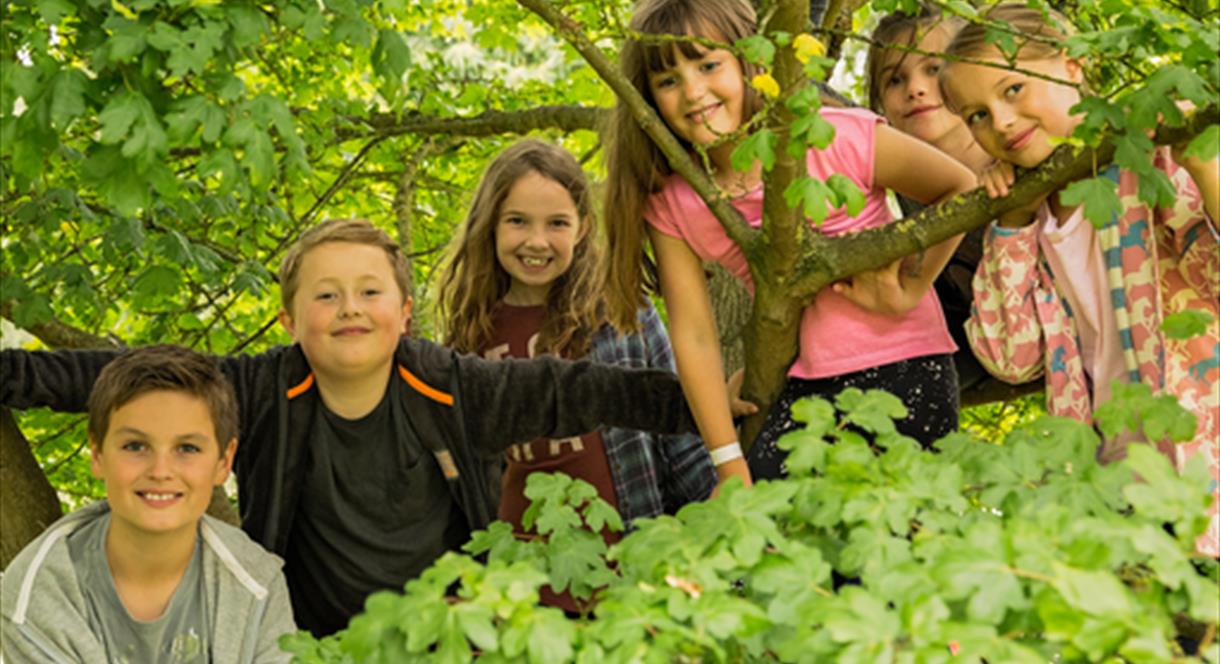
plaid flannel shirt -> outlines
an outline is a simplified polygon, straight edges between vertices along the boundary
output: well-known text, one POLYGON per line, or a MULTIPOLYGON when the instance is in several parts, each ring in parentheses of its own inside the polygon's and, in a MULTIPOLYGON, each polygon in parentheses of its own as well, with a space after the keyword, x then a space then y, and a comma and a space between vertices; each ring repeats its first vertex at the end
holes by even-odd
MULTIPOLYGON (((633 430, 606 428, 601 431, 621 514, 628 530, 635 519, 674 512, 687 503, 708 498, 717 483, 715 468, 701 439, 693 434, 675 435, 657 435, 633 430)), ((627 367, 675 369, 669 337, 654 306, 649 303, 636 314, 642 328, 638 333, 621 335, 610 325, 603 326, 593 337, 589 358, 599 362, 627 367)))

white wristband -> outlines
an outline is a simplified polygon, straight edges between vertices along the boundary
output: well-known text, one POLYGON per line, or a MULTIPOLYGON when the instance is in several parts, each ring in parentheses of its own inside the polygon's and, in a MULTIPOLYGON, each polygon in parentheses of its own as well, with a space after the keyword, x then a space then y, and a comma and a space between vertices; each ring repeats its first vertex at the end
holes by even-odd
POLYGON ((734 441, 729 444, 718 447, 709 451, 710 456, 715 466, 720 466, 732 461, 743 457, 743 451, 738 441, 734 441))

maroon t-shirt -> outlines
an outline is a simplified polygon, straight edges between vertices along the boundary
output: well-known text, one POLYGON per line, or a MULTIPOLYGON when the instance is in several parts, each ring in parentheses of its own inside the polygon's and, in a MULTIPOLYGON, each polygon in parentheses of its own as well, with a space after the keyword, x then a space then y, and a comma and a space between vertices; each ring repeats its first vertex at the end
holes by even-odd
MULTIPOLYGON (((512 524, 516 533, 524 533, 520 520, 529 504, 523 493, 527 476, 534 471, 561 472, 589 483, 597 489, 598 496, 617 509, 617 498, 602 437, 599 432, 594 431, 583 435, 560 439, 541 438, 513 445, 506 452, 506 465, 502 480, 502 487, 498 518, 512 524)), ((492 341, 479 353, 487 359, 496 360, 507 358, 532 358, 545 316, 545 305, 517 306, 501 303, 492 314, 492 341)), ((541 592, 542 603, 578 612, 581 608, 567 592, 556 595, 547 585, 541 592)), ((620 539, 620 534, 603 530, 603 537, 609 545, 620 539)))

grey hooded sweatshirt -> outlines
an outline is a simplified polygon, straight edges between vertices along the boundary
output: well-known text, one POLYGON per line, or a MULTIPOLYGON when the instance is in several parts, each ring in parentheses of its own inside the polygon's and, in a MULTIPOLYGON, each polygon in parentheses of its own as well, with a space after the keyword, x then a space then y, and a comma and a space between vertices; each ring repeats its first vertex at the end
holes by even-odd
MULTIPOLYGON (((67 535, 109 512, 108 502, 101 501, 62 517, 13 559, 0 580, 0 651, 4 662, 15 664, 103 663, 109 660, 100 639, 89 628, 86 605, 68 549, 67 535)), ((267 664, 289 662, 292 656, 280 651, 276 642, 281 635, 296 631, 280 558, 261 548, 238 529, 205 515, 199 525, 202 547, 202 574, 213 626, 211 662, 215 664, 267 664)))

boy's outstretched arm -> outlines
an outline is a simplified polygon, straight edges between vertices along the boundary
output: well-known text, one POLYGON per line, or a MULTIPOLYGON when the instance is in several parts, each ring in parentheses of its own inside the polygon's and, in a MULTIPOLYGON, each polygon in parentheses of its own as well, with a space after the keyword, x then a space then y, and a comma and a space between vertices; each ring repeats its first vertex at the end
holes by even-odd
POLYGON ((0 404, 14 408, 48 407, 54 410, 68 412, 84 412, 92 386, 104 366, 120 354, 122 350, 64 350, 48 352, 44 351, 0 350, 0 404))
POLYGON ((607 425, 657 433, 681 433, 694 431, 695 426, 676 376, 667 371, 651 369, 630 369, 587 361, 570 362, 546 356, 529 360, 516 359, 488 361, 470 355, 457 357, 457 377, 467 433, 472 446, 484 453, 499 453, 512 444, 541 437, 559 438, 583 434, 607 425))

